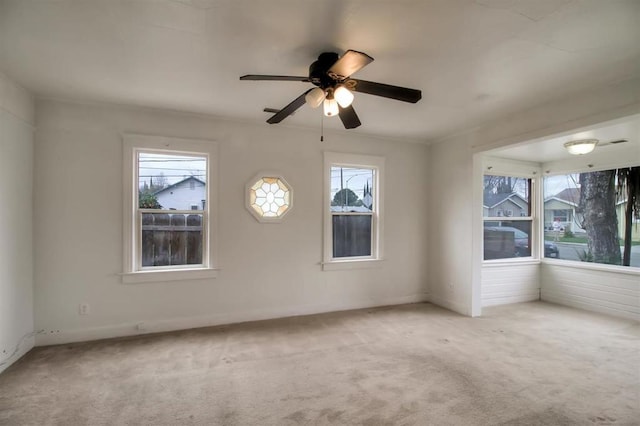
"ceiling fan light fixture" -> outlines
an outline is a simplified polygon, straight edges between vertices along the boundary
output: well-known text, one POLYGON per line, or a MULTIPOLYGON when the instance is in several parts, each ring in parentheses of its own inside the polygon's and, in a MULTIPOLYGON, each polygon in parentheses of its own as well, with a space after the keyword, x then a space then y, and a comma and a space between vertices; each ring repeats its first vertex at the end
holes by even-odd
POLYGON ((333 98, 331 98, 327 97, 324 101, 324 115, 328 117, 330 117, 335 116, 339 114, 339 109, 337 101, 333 98))
POLYGON ((305 97, 306 103, 312 108, 318 108, 325 98, 326 94, 324 90, 318 87, 308 92, 305 97))
POLYGON ((584 139, 580 140, 569 141, 563 144, 565 148, 571 155, 581 155, 589 153, 593 151, 598 143, 598 139, 584 139))
POLYGON ((338 104, 343 108, 347 108, 352 104, 354 97, 353 93, 346 88, 346 87, 341 85, 336 88, 334 92, 334 97, 338 104))

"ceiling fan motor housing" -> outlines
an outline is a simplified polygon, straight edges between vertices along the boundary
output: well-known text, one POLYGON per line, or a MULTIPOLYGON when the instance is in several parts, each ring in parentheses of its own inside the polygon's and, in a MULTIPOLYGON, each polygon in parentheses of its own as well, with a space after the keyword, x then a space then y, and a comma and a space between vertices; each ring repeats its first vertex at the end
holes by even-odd
POLYGON ((327 89, 336 85, 337 81, 328 74, 328 70, 334 65, 339 58, 339 54, 332 52, 325 52, 320 54, 317 60, 312 63, 309 68, 309 80, 315 85, 323 89, 327 89))

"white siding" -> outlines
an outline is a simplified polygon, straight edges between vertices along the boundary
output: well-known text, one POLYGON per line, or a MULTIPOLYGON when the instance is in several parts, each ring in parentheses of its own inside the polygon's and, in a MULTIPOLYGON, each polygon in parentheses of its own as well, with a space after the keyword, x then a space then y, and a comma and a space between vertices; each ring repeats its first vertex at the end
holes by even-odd
POLYGON ((540 280, 539 263, 528 263, 526 264, 511 264, 489 265, 485 264, 482 269, 482 278, 481 282, 482 290, 482 307, 489 306, 513 303, 539 300, 540 296, 540 280))
POLYGON ((555 264, 544 262, 541 268, 541 296, 542 300, 630 319, 640 320, 640 273, 626 273, 588 268, 580 264, 575 266, 555 264))
POLYGON ((190 210, 192 205, 198 206, 197 209, 203 209, 202 199, 203 201, 205 198, 205 186, 201 183, 193 180, 189 180, 180 183, 173 187, 157 194, 157 199, 163 209, 190 210), (191 182, 193 182, 194 186, 191 190, 191 182))

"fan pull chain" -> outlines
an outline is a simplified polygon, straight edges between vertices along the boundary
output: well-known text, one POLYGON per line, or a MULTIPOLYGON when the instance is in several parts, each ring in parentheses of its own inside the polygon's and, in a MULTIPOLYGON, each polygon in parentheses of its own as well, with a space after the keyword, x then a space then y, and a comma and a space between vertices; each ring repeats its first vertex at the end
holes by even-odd
POLYGON ((324 114, 322 114, 321 117, 321 132, 320 141, 323 142, 324 142, 324 137, 323 133, 324 127, 323 128, 324 120, 324 114))

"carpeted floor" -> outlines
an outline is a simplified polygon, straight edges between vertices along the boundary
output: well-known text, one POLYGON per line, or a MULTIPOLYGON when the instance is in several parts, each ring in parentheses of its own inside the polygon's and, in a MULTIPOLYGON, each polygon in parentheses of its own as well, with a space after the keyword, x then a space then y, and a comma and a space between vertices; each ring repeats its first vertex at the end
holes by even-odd
POLYGON ((482 318, 470 319, 428 304, 415 304, 273 320, 163 334, 34 349, 0 376, 0 425, 351 425, 638 425, 640 421, 640 324, 539 302, 484 309, 482 318))

